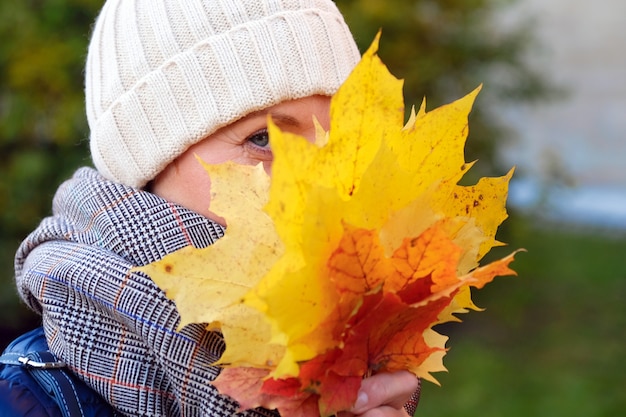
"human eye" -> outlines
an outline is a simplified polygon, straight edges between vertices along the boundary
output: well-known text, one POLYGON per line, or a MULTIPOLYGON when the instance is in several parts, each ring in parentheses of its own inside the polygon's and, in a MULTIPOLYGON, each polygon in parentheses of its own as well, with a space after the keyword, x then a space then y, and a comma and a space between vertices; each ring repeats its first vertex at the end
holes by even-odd
POLYGON ((246 141, 258 147, 263 148, 269 148, 269 137, 268 130, 265 128, 255 132, 246 138, 246 141))
POLYGON ((256 155, 270 157, 272 153, 269 142, 269 134, 267 128, 264 128, 249 135, 245 140, 245 144, 249 152, 250 152, 256 155))

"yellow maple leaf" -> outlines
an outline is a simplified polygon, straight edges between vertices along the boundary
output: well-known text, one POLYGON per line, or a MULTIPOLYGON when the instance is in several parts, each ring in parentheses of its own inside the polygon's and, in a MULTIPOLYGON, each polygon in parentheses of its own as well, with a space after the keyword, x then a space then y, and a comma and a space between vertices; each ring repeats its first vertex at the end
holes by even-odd
POLYGON ((337 301, 333 284, 324 278, 328 260, 344 234, 344 224, 366 230, 378 230, 386 254, 390 255, 406 237, 416 237, 442 218, 455 219, 447 224, 447 233, 460 249, 459 261, 455 266, 459 275, 464 275, 476 267, 480 258, 492 247, 498 244, 495 240, 496 227, 506 218, 505 204, 508 181, 512 173, 500 178, 483 178, 476 186, 464 187, 456 184, 472 165, 464 162, 463 151, 468 129, 467 117, 479 89, 458 101, 428 113, 423 109, 403 127, 402 83, 390 74, 376 55, 377 39, 331 102, 331 124, 326 145, 319 147, 297 136, 271 128, 272 148, 275 154, 270 201, 265 209, 275 221, 276 228, 287 249, 283 263, 270 271, 245 301, 265 313, 273 325, 274 339, 286 345, 287 353, 274 375, 280 377, 298 375, 298 363, 322 353, 338 342, 324 337, 322 323, 334 314, 337 301))
POLYGON ((227 348, 219 363, 230 368, 215 384, 247 407, 270 406, 297 415, 309 416, 314 402, 325 416, 349 407, 355 399, 360 379, 369 372, 405 369, 434 382, 431 372, 442 371, 447 338, 431 329, 435 324, 458 319, 455 314, 478 309, 471 301, 470 286, 480 288, 496 276, 514 274, 509 265, 515 254, 479 268, 479 261, 497 242, 494 235, 506 216, 505 203, 511 172, 500 178, 483 178, 473 186, 457 185, 472 164, 464 160, 463 151, 468 131, 468 115, 480 88, 461 99, 427 113, 424 105, 403 124, 402 82, 391 75, 377 56, 378 37, 332 100, 329 132, 318 127, 316 143, 280 130, 269 121, 270 138, 274 157, 271 183, 261 166, 204 165, 212 180, 212 211, 225 218, 228 226, 224 237, 206 249, 186 248, 142 269, 175 301, 184 323, 201 322, 223 331, 227 348))
POLYGON ((261 211, 268 199, 269 179, 260 165, 255 167, 227 163, 222 165, 206 166, 216 178, 212 183, 212 209, 219 213, 228 212, 229 227, 227 233, 213 245, 201 250, 190 246, 167 256, 161 260, 136 269, 149 275, 168 297, 175 301, 181 317, 180 328, 190 323, 207 323, 209 329, 221 329, 226 340, 247 340, 247 343, 228 343, 229 348, 220 359, 220 363, 262 367, 277 361, 283 354, 284 348, 271 343, 271 334, 268 323, 258 311, 242 303, 243 296, 252 289, 283 252, 283 246, 274 231, 272 219, 261 211), (249 216, 250 211, 254 212, 255 216, 249 216))

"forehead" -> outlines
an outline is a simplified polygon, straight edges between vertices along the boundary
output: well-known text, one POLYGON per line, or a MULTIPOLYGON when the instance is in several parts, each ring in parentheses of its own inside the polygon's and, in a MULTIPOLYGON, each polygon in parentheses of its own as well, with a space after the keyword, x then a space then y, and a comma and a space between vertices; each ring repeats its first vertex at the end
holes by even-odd
POLYGON ((313 115, 317 117, 323 116, 327 116, 330 108, 330 97, 318 95, 314 95, 298 99, 285 101, 258 111, 252 112, 240 120, 259 118, 266 118, 269 114, 276 120, 281 120, 286 124, 295 125, 310 120, 313 115))

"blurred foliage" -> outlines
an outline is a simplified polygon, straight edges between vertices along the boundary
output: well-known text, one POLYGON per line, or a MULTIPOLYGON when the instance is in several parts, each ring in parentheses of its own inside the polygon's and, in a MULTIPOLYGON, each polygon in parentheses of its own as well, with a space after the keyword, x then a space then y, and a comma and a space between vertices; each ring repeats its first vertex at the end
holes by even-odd
POLYGON ((51 199, 59 183, 70 175, 77 166, 89 163, 86 138, 87 131, 83 100, 83 68, 88 40, 88 31, 103 1, 99 0, 1 0, 0 5, 0 116, 0 284, 3 288, 0 294, 0 308, 3 313, 2 332, 19 329, 21 323, 30 319, 18 302, 13 283, 13 256, 20 242, 50 210, 51 199))
MULTIPOLYGON (((56 187, 78 166, 89 164, 86 121, 83 102, 83 70, 90 28, 104 0, 3 0, 0 4, 0 101, 0 283, 3 289, 0 294, 0 307, 4 314, 3 328, 19 329, 28 317, 13 288, 13 255, 20 242, 50 211, 50 203, 56 187)), ((363 51, 368 46, 378 29, 382 27, 381 56, 396 76, 406 78, 406 103, 419 104, 424 96, 428 97, 428 109, 463 96, 482 82, 487 83, 472 114, 469 159, 482 159, 474 175, 502 174, 508 167, 499 170, 493 157, 497 141, 505 137, 505 132, 488 110, 503 99, 521 101, 543 97, 551 90, 541 77, 526 66, 523 59, 533 45, 531 27, 507 28, 506 32, 497 31, 493 14, 511 2, 503 0, 336 0, 363 51)))

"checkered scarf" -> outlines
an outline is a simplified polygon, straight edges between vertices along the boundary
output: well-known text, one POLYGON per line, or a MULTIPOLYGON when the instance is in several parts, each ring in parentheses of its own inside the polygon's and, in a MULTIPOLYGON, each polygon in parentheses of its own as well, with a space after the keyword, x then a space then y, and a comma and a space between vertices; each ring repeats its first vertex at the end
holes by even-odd
MULTIPOLYGON (((209 383, 220 371, 211 365, 225 348, 220 334, 206 331, 202 325, 190 325, 177 332, 180 318, 175 306, 146 275, 128 272, 130 268, 147 264, 188 245, 205 248, 223 235, 224 229, 204 217, 182 207, 167 202, 152 194, 107 181, 90 168, 83 168, 59 188, 53 203, 53 215, 43 220, 41 224, 22 244, 16 256, 16 279, 19 292, 29 306, 42 315, 44 328, 51 350, 69 364, 70 368, 124 415, 135 416, 233 416, 237 410, 237 403, 218 394, 209 383)), ((277 416, 266 410, 256 410, 240 414, 250 416, 277 416)))

